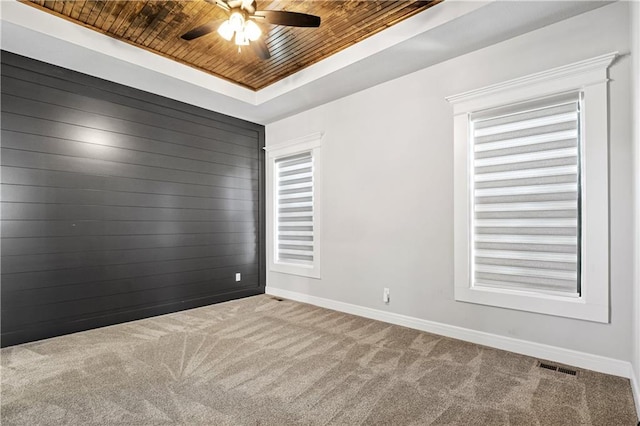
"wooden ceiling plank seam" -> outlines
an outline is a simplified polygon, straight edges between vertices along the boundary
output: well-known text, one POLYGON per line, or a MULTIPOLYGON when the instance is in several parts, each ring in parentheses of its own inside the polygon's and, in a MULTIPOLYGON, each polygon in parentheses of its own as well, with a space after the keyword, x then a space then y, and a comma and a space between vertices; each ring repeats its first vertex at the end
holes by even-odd
MULTIPOLYGON (((354 28, 353 31, 349 32, 348 37, 344 38, 341 42, 346 42, 347 45, 355 44, 355 41, 370 37, 388 27, 384 21, 380 22, 383 17, 379 15, 377 15, 372 23, 365 28, 354 28), (357 35, 360 33, 364 33, 364 35, 357 35)), ((409 14, 404 15, 408 9, 406 5, 404 6, 390 9, 386 11, 384 18, 390 16, 394 16, 399 13, 409 18, 409 14)))
POLYGON ((92 27, 95 27, 95 24, 99 16, 101 16, 104 9, 108 4, 108 0, 98 0, 91 13, 88 22, 92 27))
POLYGON ((153 21, 148 24, 147 28, 137 37, 137 43, 146 48, 158 35, 164 32, 167 33, 175 33, 175 29, 168 27, 168 23, 171 21, 171 17, 179 6, 179 1, 172 0, 164 2, 162 9, 157 14, 153 21))
MULTIPOLYGON (((377 29, 377 30, 374 34, 361 36, 357 37, 353 40, 353 44, 355 44, 365 39, 392 26, 388 23, 385 24, 385 25, 377 29)), ((406 15, 398 16, 398 17, 394 19, 394 23, 396 24, 420 12, 422 10, 411 10, 406 13, 406 15)))
MULTIPOLYGON (((201 66, 205 66, 213 61, 215 63, 219 63, 222 64, 216 67, 216 71, 221 74, 225 74, 225 70, 230 67, 238 65, 242 65, 247 61, 239 61, 239 57, 236 45, 232 42, 228 42, 220 37, 216 37, 214 43, 209 44, 209 48, 207 50, 199 51, 197 58, 193 58, 193 62, 201 66), (206 56, 211 47, 215 47, 218 53, 214 56, 206 56), (203 61, 200 59, 202 58, 206 59, 203 61)), ((257 65, 257 59, 251 50, 250 46, 246 46, 243 52, 252 54, 247 57, 250 64, 257 65)))
MULTIPOLYGON (((203 62, 198 59, 200 58, 206 57, 219 59, 220 52, 228 51, 227 45, 233 44, 235 50, 235 44, 231 42, 228 42, 220 37, 215 31, 214 33, 208 34, 200 38, 197 43, 186 42, 188 48, 188 52, 184 54, 183 59, 201 66, 203 62), (217 53, 214 57, 210 55, 212 49, 217 53)), ((229 60, 231 52, 224 56, 229 60)))
POLYGON ((72 11, 71 14, 71 18, 79 21, 79 17, 83 8, 85 7, 86 1, 84 0, 78 0, 74 2, 74 6, 72 11))
POLYGON ((140 1, 137 0, 129 2, 130 6, 125 10, 125 14, 120 16, 122 18, 119 24, 116 28, 113 34, 120 39, 130 41, 125 35, 131 27, 130 22, 131 16, 137 17, 139 13, 146 3, 146 1, 140 1))
POLYGON ((131 41, 135 43, 135 38, 133 35, 138 29, 141 23, 145 21, 145 17, 152 9, 151 5, 149 0, 143 1, 138 0, 136 3, 136 8, 134 14, 128 18, 127 23, 127 27, 122 36, 123 38, 131 41))
MULTIPOLYGON (((216 31, 199 38, 197 43, 187 42, 190 51, 182 58, 188 61, 194 63, 199 66, 203 66, 205 62, 212 60, 216 60, 223 65, 231 60, 236 58, 231 56, 237 51, 237 47, 234 42, 229 42, 221 38, 216 31), (215 56, 209 55, 213 51, 215 52, 215 56)), ((220 19, 220 25, 223 21, 224 17, 220 19)), ((215 72, 219 72, 219 68, 217 68, 215 72)))
POLYGON ((78 19, 81 22, 88 25, 87 20, 88 16, 94 5, 94 1, 92 0, 87 0, 84 4, 80 12, 78 19))
POLYGON ((58 13, 62 13, 64 9, 64 2, 59 0, 54 1, 54 5, 53 10, 58 13))
POLYGON ((93 26, 92 24, 95 20, 96 15, 100 7, 99 3, 102 3, 98 0, 90 0, 87 4, 86 10, 81 13, 81 19, 84 23, 88 25, 93 26), (82 18, 84 13, 84 19, 82 18))
POLYGON ((117 5, 117 2, 111 1, 107 1, 104 8, 101 11, 93 25, 95 27, 101 29, 108 18, 112 14, 114 9, 117 5))
MULTIPOLYGON (((233 76, 245 69, 252 69, 262 70, 271 61, 262 61, 256 56, 250 46, 243 46, 241 52, 239 53, 236 46, 230 42, 222 41, 224 51, 229 52, 214 59, 222 64, 215 69, 220 73, 229 76, 235 80, 233 76)), ((205 57, 201 64, 205 66, 212 63, 212 59, 205 57)))
POLYGON ((63 1, 64 5, 63 9, 61 13, 66 16, 70 16, 73 6, 74 1, 72 0, 65 0, 67 1, 63 1))
MULTIPOLYGON (((173 26, 174 28, 173 32, 171 33, 171 37, 160 34, 157 35, 155 40, 150 44, 151 48, 157 51, 166 52, 165 48, 169 42, 175 42, 175 37, 173 36, 179 32, 186 31, 185 27, 191 26, 193 22, 193 18, 187 22, 179 25, 173 26)), ((187 6, 182 9, 185 16, 191 16, 195 13, 197 13, 193 11, 202 7, 202 3, 195 1, 187 2, 187 6)))
POLYGON ((170 14, 167 22, 165 28, 170 29, 169 31, 163 31, 161 27, 158 32, 154 34, 152 39, 147 42, 147 47, 155 51, 159 51, 159 46, 164 45, 169 38, 164 35, 168 32, 173 35, 176 31, 176 27, 178 27, 179 22, 175 21, 179 18, 182 19, 183 16, 188 16, 188 14, 193 7, 195 2, 187 2, 175 1, 177 8, 174 12, 170 14))
MULTIPOLYGON (((246 56, 245 60, 239 60, 238 48, 233 41, 227 41, 216 35, 212 35, 210 39, 215 41, 208 42, 205 48, 201 49, 194 48, 189 56, 189 60, 205 68, 216 64, 216 71, 219 73, 225 73, 227 68, 231 67, 240 66, 247 63, 256 66, 255 56, 249 55, 242 55, 243 59, 246 56), (210 54, 215 51, 215 55, 210 54)), ((241 53, 251 50, 250 46, 242 46, 241 53)))
MULTIPOLYGON (((264 66, 260 63, 262 62, 254 53, 250 46, 246 46, 244 50, 244 54, 241 58, 241 56, 236 53, 238 60, 232 63, 225 64, 226 66, 223 72, 231 78, 235 80, 239 76, 248 74, 246 70, 252 70, 256 69, 260 71, 264 71, 264 66), (248 59, 242 62, 243 57, 248 59)), ((250 83, 246 83, 252 86, 250 83)))
POLYGON ((88 24, 92 26, 94 26, 95 21, 103 8, 106 1, 107 0, 94 0, 93 5, 87 17, 86 22, 88 24))
POLYGON ((180 2, 176 1, 169 1, 163 9, 164 14, 159 14, 155 21, 148 27, 152 30, 142 34, 139 38, 139 43, 143 45, 148 47, 155 38, 161 33, 167 29, 167 25, 170 21, 170 18, 178 6, 180 2), (170 5, 170 8, 166 7, 170 5))
POLYGON ((94 1, 90 0, 87 0, 84 4, 81 10, 79 15, 78 20, 86 24, 87 23, 87 19, 94 5, 94 1))
POLYGON ((169 12, 164 8, 167 2, 154 0, 147 3, 140 14, 140 18, 146 25, 142 25, 138 24, 134 25, 134 30, 129 37, 137 44, 142 45, 141 41, 142 35, 146 32, 151 31, 154 25, 157 24, 158 20, 163 14, 169 12))
POLYGON ((131 6, 131 2, 121 2, 122 6, 109 27, 109 28, 105 31, 113 37, 118 37, 117 34, 118 29, 129 12, 131 6))
POLYGON ((117 19, 123 11, 126 5, 121 2, 113 2, 114 6, 110 10, 108 15, 104 17, 104 20, 102 24, 99 28, 106 34, 111 35, 109 36, 114 37, 110 30, 113 26, 117 19))
POLYGON ((53 0, 46 0, 43 2, 43 6, 48 9, 53 10, 55 10, 55 1, 53 0))
MULTIPOLYGON (((208 18, 210 11, 209 4, 203 2, 201 3, 197 3, 201 6, 199 11, 197 13, 197 18, 192 20, 190 24, 187 24, 186 28, 183 28, 179 31, 182 33, 186 32, 193 28, 206 23, 206 19, 208 18), (198 24, 194 25, 192 24, 198 21, 198 24)), ((188 47, 189 43, 182 39, 178 36, 172 40, 172 48, 167 50, 167 54, 177 57, 188 47)))
MULTIPOLYGON (((244 59, 246 63, 256 63, 259 59, 255 56, 254 52, 246 49, 240 53, 232 53, 239 56, 237 60, 242 60, 244 59)), ((235 74, 231 73, 226 73, 222 70, 221 75, 225 76, 225 78, 235 80, 235 74)), ((253 86, 243 81, 243 83, 255 90, 253 86)), ((234 61, 234 64, 230 65, 231 67, 235 67, 236 63, 234 61)), ((225 64, 221 62, 221 66, 224 66, 225 64)))
POLYGON ((420 4, 420 6, 416 6, 413 10, 408 11, 406 15, 401 15, 390 21, 385 23, 385 27, 389 28, 421 12, 438 4, 444 0, 433 0, 427 1, 419 0, 415 0, 413 4, 420 4), (426 2, 426 5, 421 5, 426 2))

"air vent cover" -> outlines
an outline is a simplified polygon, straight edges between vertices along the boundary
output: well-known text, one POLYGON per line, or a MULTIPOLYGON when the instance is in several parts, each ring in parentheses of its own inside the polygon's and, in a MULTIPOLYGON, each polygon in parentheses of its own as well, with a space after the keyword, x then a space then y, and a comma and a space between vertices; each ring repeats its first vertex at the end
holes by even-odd
POLYGON ((577 372, 578 371, 563 367, 539 361, 538 363, 538 367, 541 368, 573 376, 577 376, 577 372))

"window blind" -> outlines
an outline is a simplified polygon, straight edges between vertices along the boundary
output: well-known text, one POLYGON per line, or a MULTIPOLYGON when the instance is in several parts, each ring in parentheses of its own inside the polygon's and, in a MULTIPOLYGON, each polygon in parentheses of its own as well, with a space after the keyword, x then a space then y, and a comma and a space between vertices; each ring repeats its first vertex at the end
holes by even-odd
POLYGON ((277 193, 276 198, 276 259, 280 262, 307 265, 313 265, 314 257, 313 225, 314 219, 313 203, 314 193, 313 170, 313 157, 311 151, 275 160, 276 184, 277 193))
POLYGON ((578 94, 493 110, 471 116, 473 188, 471 198, 473 215, 472 276, 474 286, 494 287, 519 290, 580 295, 580 106, 578 94))

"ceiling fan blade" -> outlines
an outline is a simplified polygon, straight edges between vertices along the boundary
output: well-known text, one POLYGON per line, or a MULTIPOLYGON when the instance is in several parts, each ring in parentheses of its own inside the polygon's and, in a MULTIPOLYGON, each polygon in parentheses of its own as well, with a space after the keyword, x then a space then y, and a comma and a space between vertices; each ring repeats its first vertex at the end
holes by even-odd
POLYGON ((265 10, 255 12, 254 16, 260 18, 264 18, 266 22, 277 25, 300 27, 319 27, 322 19, 318 16, 294 12, 265 10))
POLYGON ((181 38, 188 41, 195 39, 208 34, 216 30, 217 29, 219 20, 217 19, 209 22, 201 26, 195 28, 182 35, 181 38))
POLYGON ((267 60, 271 58, 271 56, 268 48, 265 41, 261 38, 257 40, 250 43, 251 46, 255 54, 262 60, 267 60))
POLYGON ((230 11, 230 8, 228 4, 223 0, 204 0, 208 3, 215 5, 228 12, 230 11))

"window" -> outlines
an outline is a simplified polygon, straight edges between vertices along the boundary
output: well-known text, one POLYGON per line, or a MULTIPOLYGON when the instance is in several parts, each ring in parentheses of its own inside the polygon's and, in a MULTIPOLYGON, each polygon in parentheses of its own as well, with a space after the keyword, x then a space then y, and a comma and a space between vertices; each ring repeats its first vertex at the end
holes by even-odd
POLYGON ((608 267, 607 69, 615 57, 614 53, 448 98, 454 106, 454 223, 455 299, 460 301, 603 322, 609 321, 608 267))
POLYGON ((270 269, 274 271, 319 278, 320 274, 319 243, 319 231, 320 227, 319 204, 321 184, 320 179, 320 151, 321 135, 312 135, 305 138, 267 148, 268 154, 268 164, 267 169, 269 186, 268 191, 268 211, 272 216, 268 219, 270 226, 270 248, 268 252, 270 269))
POLYGON ((470 167, 472 175, 470 197, 472 215, 471 236, 471 286, 534 291, 575 297, 580 295, 579 265, 580 255, 580 193, 578 184, 580 176, 580 111, 579 92, 564 97, 487 111, 470 117, 471 133, 470 167))
POLYGON ((275 162, 275 196, 276 202, 275 217, 276 227, 275 262, 308 265, 313 265, 314 258, 313 253, 313 159, 311 150, 300 154, 278 158, 275 162))

